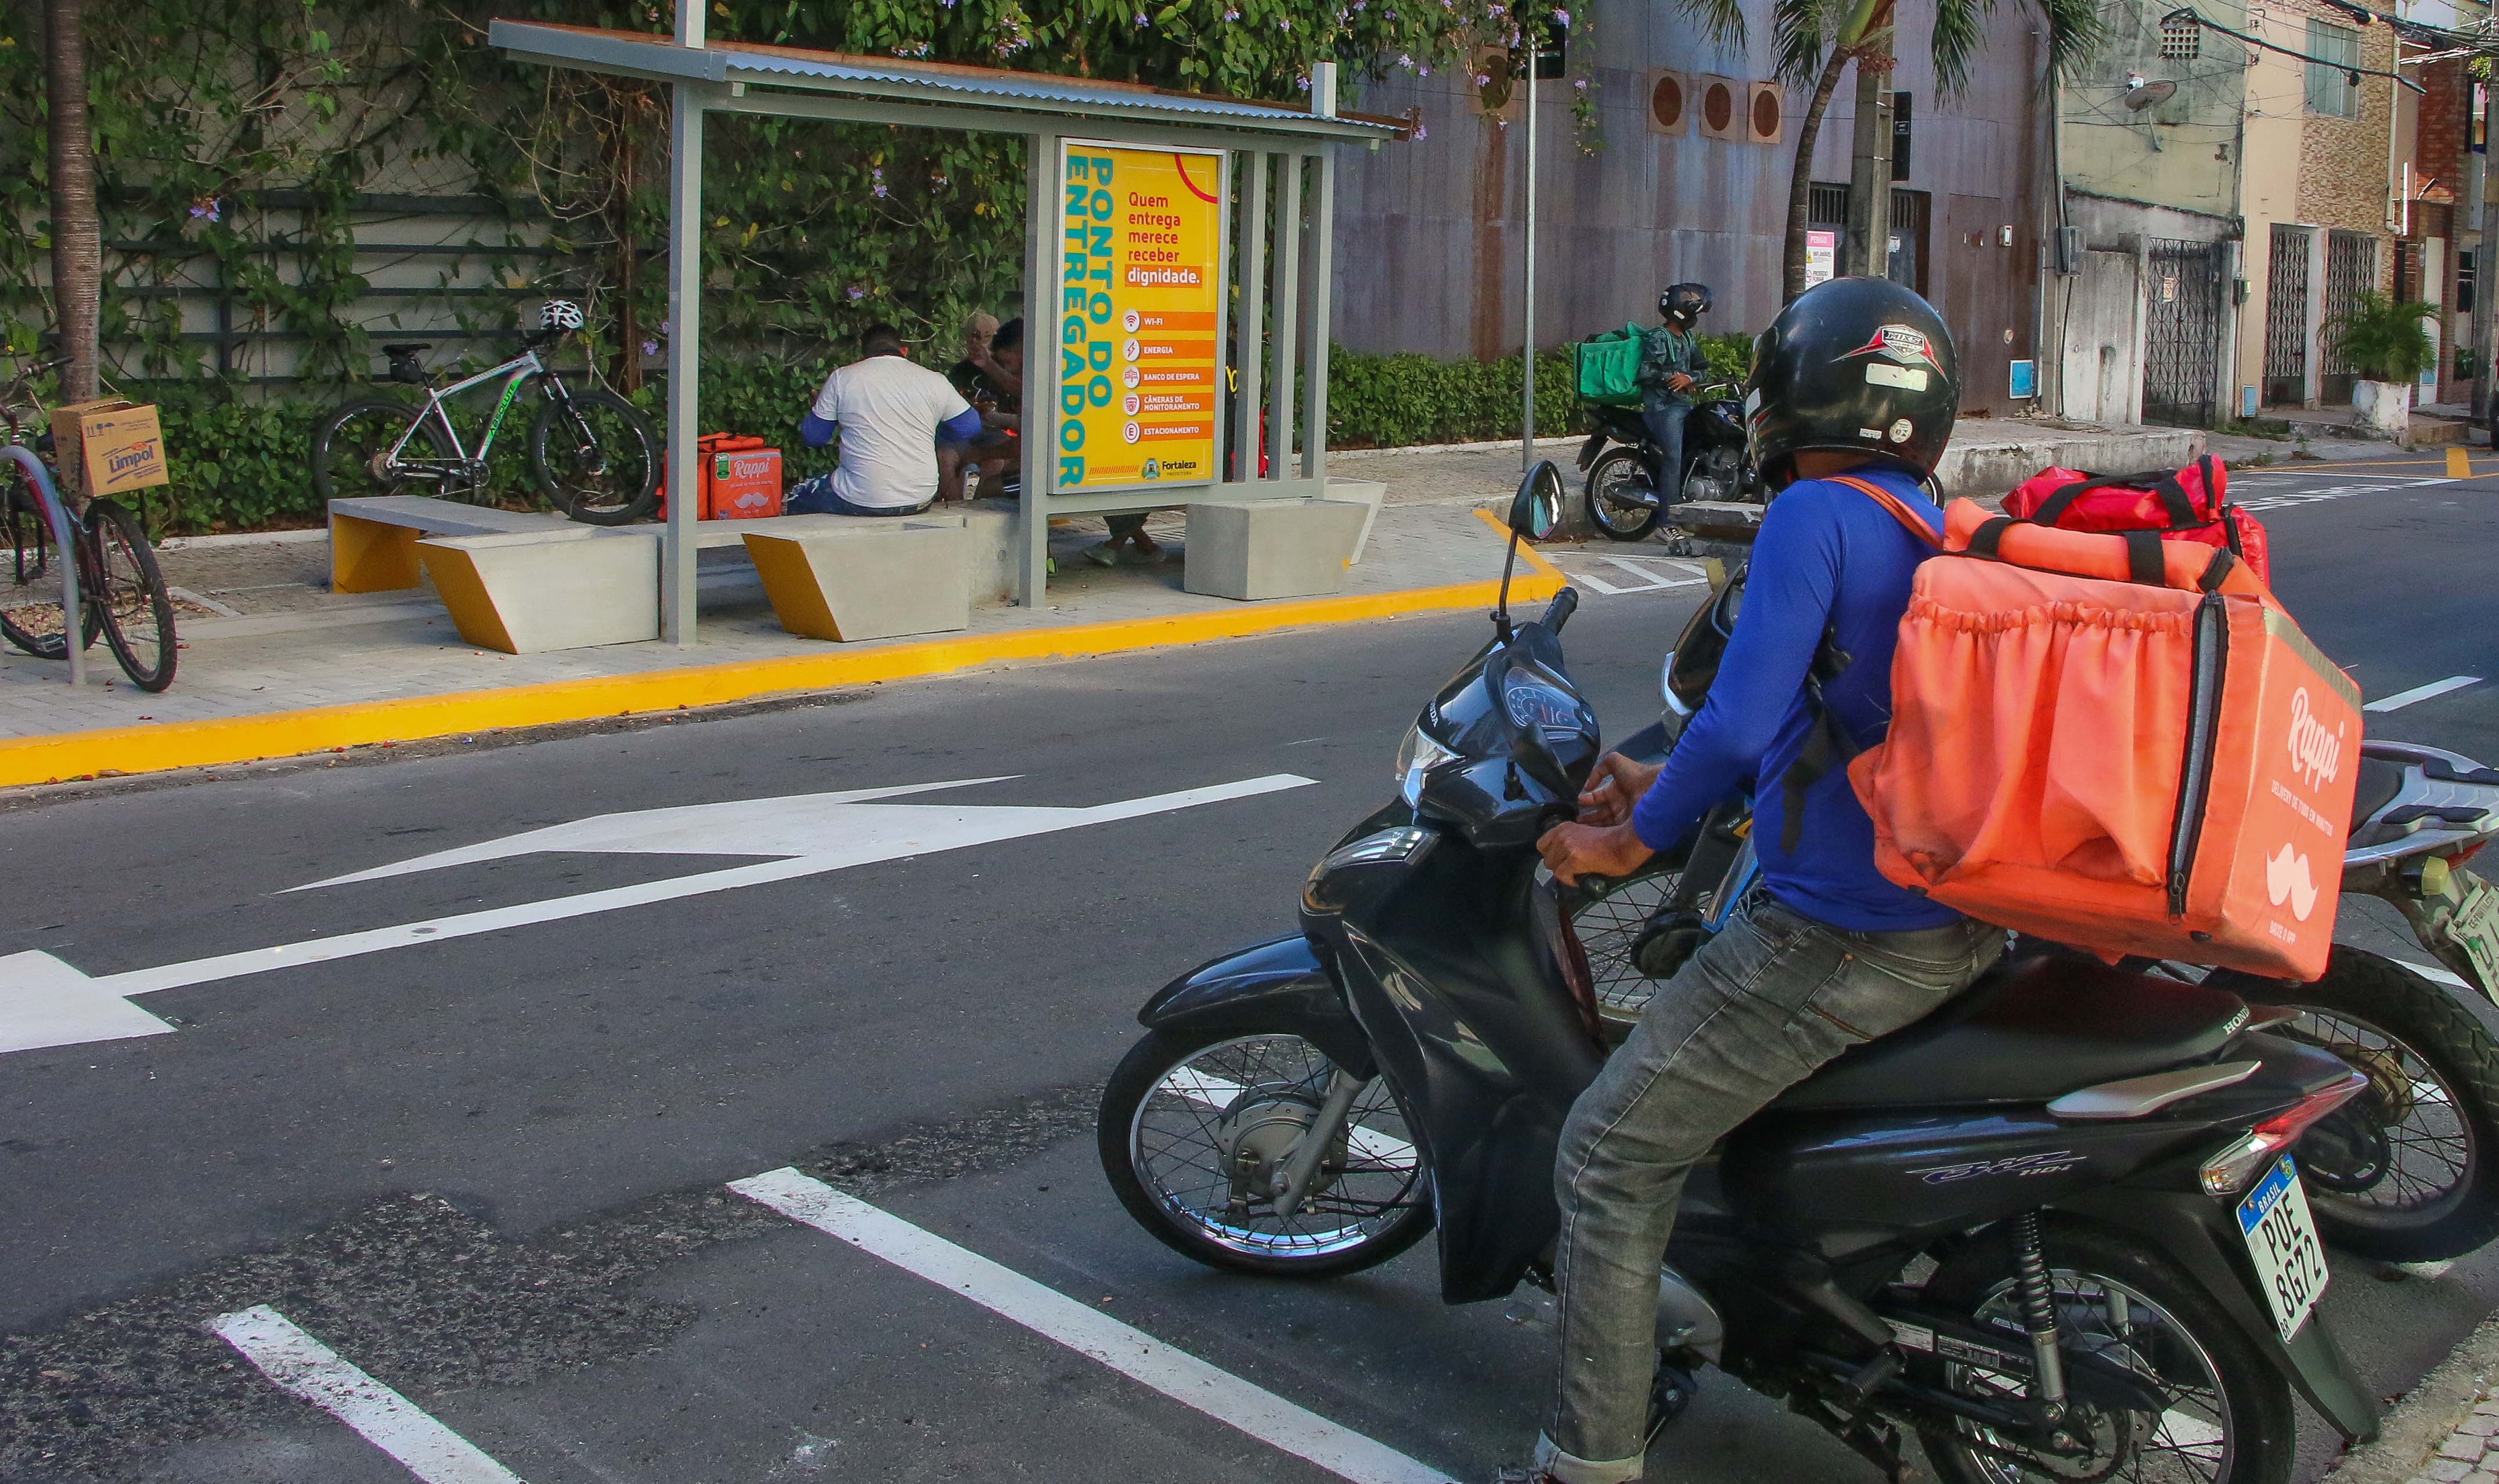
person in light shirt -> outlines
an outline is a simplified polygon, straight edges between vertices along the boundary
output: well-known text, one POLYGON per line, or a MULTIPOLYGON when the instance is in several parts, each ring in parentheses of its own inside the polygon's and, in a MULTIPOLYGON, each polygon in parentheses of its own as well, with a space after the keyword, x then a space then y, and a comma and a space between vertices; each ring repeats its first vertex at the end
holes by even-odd
POLYGON ((883 323, 872 326, 861 339, 862 358, 830 372, 798 429, 808 447, 823 448, 840 435, 837 470, 794 485, 784 506, 787 513, 900 516, 927 510, 939 491, 938 442, 965 443, 982 430, 983 418, 942 374, 912 363, 898 329, 883 323))

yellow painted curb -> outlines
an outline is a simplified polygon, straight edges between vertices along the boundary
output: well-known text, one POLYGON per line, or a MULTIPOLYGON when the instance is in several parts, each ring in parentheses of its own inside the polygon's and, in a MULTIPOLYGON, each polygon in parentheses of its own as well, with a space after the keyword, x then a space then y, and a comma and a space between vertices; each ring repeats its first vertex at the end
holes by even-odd
MULTIPOLYGON (((238 762, 471 732, 721 704, 762 696, 942 674, 1003 661, 1077 658, 1190 644, 1298 628, 1360 622, 1411 614, 1491 606, 1498 594, 1497 580, 1377 593, 1276 601, 1174 616, 925 640, 856 651, 671 668, 650 672, 229 718, 181 722, 0 740, 0 787, 238 762)), ((1530 549, 1531 572, 1512 582, 1513 601, 1538 601, 1558 594, 1566 579, 1530 549)))
POLYGON ((2467 450, 2461 445, 2450 445, 2446 452, 2447 472, 2450 477, 2463 479, 2472 477, 2467 450))

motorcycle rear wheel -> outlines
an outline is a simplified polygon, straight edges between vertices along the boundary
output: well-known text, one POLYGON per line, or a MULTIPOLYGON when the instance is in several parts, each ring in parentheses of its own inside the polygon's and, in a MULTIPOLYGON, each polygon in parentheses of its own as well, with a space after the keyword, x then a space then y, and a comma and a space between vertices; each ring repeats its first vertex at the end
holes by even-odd
POLYGON ((2342 1056, 2371 1080, 2371 1089, 2307 1133, 2296 1150, 2321 1238, 2338 1249, 2385 1262, 2428 1262, 2461 1257, 2499 1237, 2499 1043, 2449 990, 2380 955, 2338 944, 2320 980, 2304 985, 2218 969, 2204 981, 2256 1004, 2298 1009, 2302 1016, 2273 1029, 2342 1056))
POLYGON ((1289 1032, 1151 1032, 1122 1060, 1105 1087, 1097 1127, 1100 1157, 1111 1185, 1129 1213, 1168 1247, 1213 1268, 1265 1275, 1324 1278, 1360 1271, 1396 1257, 1427 1233, 1435 1221, 1426 1170, 1385 1083, 1376 1079, 1357 1094, 1343 1145, 1330 1147, 1304 1207, 1291 1217, 1280 1217, 1256 1185, 1290 1155, 1338 1069, 1317 1047, 1289 1032))
POLYGON ((1602 455, 1588 470, 1583 486, 1583 502, 1592 527, 1610 538, 1626 542, 1642 540, 1656 528, 1662 512, 1657 504, 1619 503, 1609 496, 1619 490, 1634 486, 1655 499, 1653 480, 1645 461, 1637 447, 1618 446, 1602 455))
MULTIPOLYGON (((1923 1430, 1921 1443, 1944 1484, 2065 1484, 2074 1479, 2102 1478, 2144 1484, 2286 1484, 2295 1461, 2295 1418, 2289 1385, 2212 1296, 2164 1255, 2100 1228, 2050 1221, 2042 1241, 2059 1315, 2061 1349, 2082 1348, 2133 1371, 2161 1390, 2170 1404, 2158 1418, 2139 1411, 2102 1412, 2078 1404, 2079 1426, 2109 1450, 2087 1458, 2012 1458, 1990 1448, 2000 1444, 1971 1423, 1923 1430)), ((1927 1301, 2006 1329, 2008 1342, 2024 1349, 2013 1242, 2001 1223, 1942 1261, 1925 1287, 1927 1301)), ((2017 1394, 2021 1383, 1975 1368, 1922 1358, 1931 1379, 1964 1395, 2017 1394)))

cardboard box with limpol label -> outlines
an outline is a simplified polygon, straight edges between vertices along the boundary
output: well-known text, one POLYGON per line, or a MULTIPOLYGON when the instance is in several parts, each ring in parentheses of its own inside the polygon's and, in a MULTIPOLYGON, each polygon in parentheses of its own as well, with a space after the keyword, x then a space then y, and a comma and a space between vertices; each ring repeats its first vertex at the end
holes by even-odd
POLYGON ((56 463, 68 483, 81 483, 86 497, 111 497, 167 484, 170 479, 157 409, 154 405, 135 405, 123 400, 112 399, 66 405, 51 412, 56 463))

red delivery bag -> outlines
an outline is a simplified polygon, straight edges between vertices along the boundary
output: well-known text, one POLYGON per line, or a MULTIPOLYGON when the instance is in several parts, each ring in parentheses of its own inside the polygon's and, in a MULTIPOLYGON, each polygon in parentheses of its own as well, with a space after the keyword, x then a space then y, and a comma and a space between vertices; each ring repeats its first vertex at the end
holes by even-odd
POLYGON ((2227 468, 2206 454, 2183 468, 2099 476, 2059 467, 2051 467, 2017 486, 2002 501, 2006 515, 2069 531, 2104 532, 2150 530, 2171 539, 2226 548, 2251 567, 2258 581, 2270 585, 2268 541, 2264 528, 2251 513, 2227 501, 2227 468))

